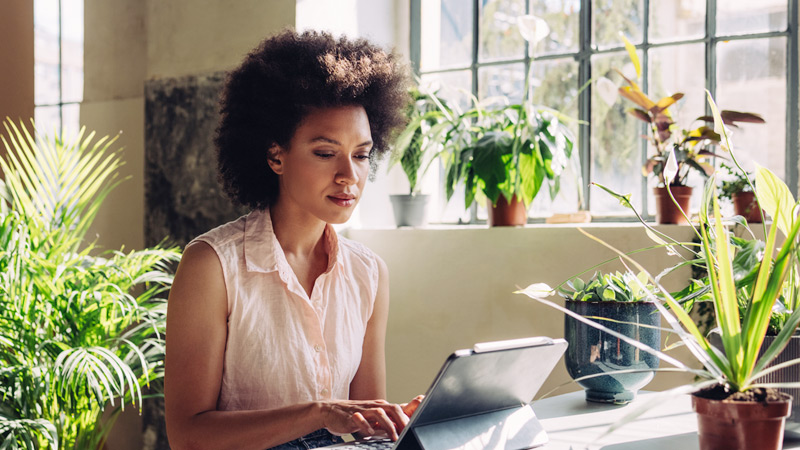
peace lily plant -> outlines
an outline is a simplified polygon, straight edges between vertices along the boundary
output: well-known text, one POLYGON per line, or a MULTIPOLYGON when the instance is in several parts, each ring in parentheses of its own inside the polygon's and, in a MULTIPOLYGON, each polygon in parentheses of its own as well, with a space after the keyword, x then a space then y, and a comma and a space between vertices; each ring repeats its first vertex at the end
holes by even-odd
MULTIPOLYGON (((708 270, 711 299, 722 344, 721 348, 714 347, 673 295, 660 284, 659 277, 647 276, 656 289, 649 292, 648 297, 657 305, 671 332, 675 333, 703 367, 696 369, 657 349, 646 346, 627 336, 614 332, 601 324, 573 313, 547 299, 555 291, 545 284, 537 283, 517 292, 526 295, 656 356, 674 367, 660 370, 677 370, 694 374, 697 381, 657 394, 651 402, 630 412, 623 421, 612 426, 609 431, 631 420, 668 396, 680 393, 693 393, 717 385, 729 394, 744 393, 759 388, 800 388, 800 381, 781 383, 761 383, 758 379, 777 370, 800 363, 800 359, 793 359, 767 368, 786 346, 800 323, 800 308, 788 311, 782 328, 771 345, 759 356, 776 302, 783 296, 787 299, 784 304, 796 306, 800 303, 800 286, 798 250, 798 205, 785 184, 768 169, 757 167, 754 190, 760 203, 774 219, 768 230, 763 256, 754 267, 755 281, 748 287, 737 287, 733 266, 735 250, 731 243, 731 235, 720 212, 717 190, 713 178, 705 186, 698 233, 699 252, 688 244, 672 241, 668 236, 647 232, 660 244, 672 248, 678 245, 695 253, 708 270), (783 243, 779 244, 778 229, 786 236, 783 243)), ((722 137, 733 161, 742 170, 734 155, 724 122, 709 93, 708 99, 714 118, 714 131, 722 137)), ((584 231, 579 231, 617 253, 627 266, 646 273, 645 269, 632 257, 584 231)), ((676 168, 668 161, 665 167, 667 179, 675 175, 676 168)), ((613 193, 625 205, 630 207, 629 197, 613 193)))
MULTIPOLYGON (((521 202, 525 212, 544 184, 548 184, 551 197, 555 196, 560 188, 560 177, 569 164, 576 164, 577 160, 573 151, 575 139, 565 122, 570 119, 555 110, 534 105, 529 101, 532 70, 532 60, 525 78, 522 102, 498 108, 485 108, 474 98, 475 107, 453 118, 450 127, 445 136, 445 151, 442 156, 446 165, 445 189, 448 200, 452 197, 457 184, 463 182, 465 186, 465 208, 469 207, 477 197, 484 196, 495 206, 503 199, 508 203, 521 202)), ((518 17, 519 32, 532 48, 549 34, 549 27, 543 19, 530 15, 518 17)))

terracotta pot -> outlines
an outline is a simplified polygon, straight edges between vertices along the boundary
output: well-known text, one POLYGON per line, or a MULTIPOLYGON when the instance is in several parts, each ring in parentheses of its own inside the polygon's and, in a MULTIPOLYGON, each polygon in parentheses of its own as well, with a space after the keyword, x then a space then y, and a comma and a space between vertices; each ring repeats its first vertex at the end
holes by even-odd
POLYGON ((742 192, 732 195, 732 200, 734 205, 734 209, 736 214, 744 217, 748 223, 762 223, 762 218, 761 211, 757 200, 753 192, 742 192))
POLYGON ((698 417, 698 430, 700 450, 746 450, 750 449, 769 450, 778 450, 782 448, 785 419, 789 415, 792 401, 790 396, 784 394, 784 401, 764 403, 755 401, 745 402, 707 399, 696 395, 692 395, 692 406, 698 417))
POLYGON ((487 206, 488 214, 488 222, 490 227, 499 226, 524 226, 527 222, 527 209, 524 204, 517 196, 513 196, 510 203, 506 200, 505 196, 501 194, 498 199, 496 205, 493 205, 489 199, 487 206))
POLYGON ((681 208, 685 212, 688 217, 689 209, 692 192, 692 188, 687 186, 670 186, 670 190, 675 199, 680 206, 680 210, 675 204, 670 197, 665 187, 658 187, 654 188, 655 201, 656 207, 656 220, 658 224, 689 224, 684 216, 681 212, 681 208))

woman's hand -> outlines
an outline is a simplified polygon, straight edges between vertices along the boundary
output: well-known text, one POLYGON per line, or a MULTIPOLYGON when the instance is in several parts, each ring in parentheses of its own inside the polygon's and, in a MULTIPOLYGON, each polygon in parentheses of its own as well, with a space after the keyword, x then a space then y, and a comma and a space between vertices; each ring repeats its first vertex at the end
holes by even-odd
POLYGON ((384 400, 372 400, 368 401, 356 400, 322 402, 323 414, 323 426, 333 433, 352 433, 357 432, 363 435, 370 436, 376 434, 376 430, 383 430, 395 442, 398 438, 399 434, 408 423, 410 416, 419 404, 423 396, 418 396, 410 402, 402 405, 389 403, 384 400))
POLYGON ((401 407, 406 415, 410 418, 417 408, 424 398, 424 395, 419 395, 407 403, 401 404, 401 407))

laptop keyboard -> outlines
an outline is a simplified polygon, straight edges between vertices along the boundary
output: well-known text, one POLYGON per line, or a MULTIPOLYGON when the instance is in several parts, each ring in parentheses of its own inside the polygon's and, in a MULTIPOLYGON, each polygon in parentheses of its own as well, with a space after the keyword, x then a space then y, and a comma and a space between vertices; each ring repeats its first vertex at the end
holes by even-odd
POLYGON ((361 442, 353 442, 348 444, 348 445, 337 447, 337 450, 345 449, 350 450, 360 450, 367 449, 386 450, 390 449, 394 446, 394 442, 387 438, 388 439, 380 439, 361 442))

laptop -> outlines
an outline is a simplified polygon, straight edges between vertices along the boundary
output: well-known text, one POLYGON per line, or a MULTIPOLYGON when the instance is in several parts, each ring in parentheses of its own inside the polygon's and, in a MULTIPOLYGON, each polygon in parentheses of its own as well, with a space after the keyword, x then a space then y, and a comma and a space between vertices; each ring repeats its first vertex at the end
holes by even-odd
POLYGON ((546 433, 537 419, 530 403, 566 349, 568 343, 563 339, 553 339, 545 337, 528 338, 475 344, 472 349, 458 350, 448 357, 420 404, 396 442, 383 438, 370 437, 328 447, 340 450, 388 449, 405 450, 433 450, 480 449, 515 450, 532 448, 544 445, 548 440, 546 433))

